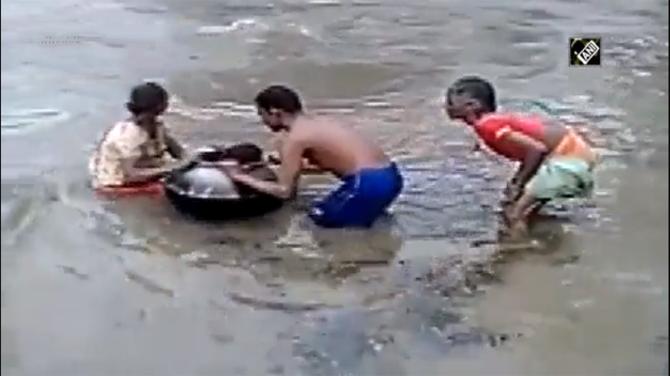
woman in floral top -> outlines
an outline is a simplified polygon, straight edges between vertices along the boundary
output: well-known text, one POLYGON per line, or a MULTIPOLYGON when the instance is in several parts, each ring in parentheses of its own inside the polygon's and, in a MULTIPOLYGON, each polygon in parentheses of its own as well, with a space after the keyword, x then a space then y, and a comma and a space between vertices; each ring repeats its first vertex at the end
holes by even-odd
POLYGON ((128 119, 117 123, 107 131, 90 160, 89 167, 92 178, 93 187, 100 190, 142 185, 155 182, 167 173, 188 163, 189 159, 184 158, 185 154, 184 148, 173 138, 169 135, 165 126, 158 118, 168 107, 168 95, 165 89, 155 83, 149 82, 137 86, 132 89, 127 107, 132 116, 128 119))

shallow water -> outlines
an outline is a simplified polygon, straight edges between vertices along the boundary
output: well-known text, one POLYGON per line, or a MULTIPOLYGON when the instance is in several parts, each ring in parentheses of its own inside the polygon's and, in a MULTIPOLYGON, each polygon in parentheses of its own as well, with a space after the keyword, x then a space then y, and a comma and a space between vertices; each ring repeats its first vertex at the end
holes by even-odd
POLYGON ((667 142, 668 3, 663 1, 551 2, 381 1, 175 1, 2 1, 2 371, 18 374, 667 374, 668 327, 667 142), (192 146, 241 140, 267 141, 250 101, 257 90, 271 82, 288 82, 302 92, 310 109, 343 117, 382 143, 402 167, 408 184, 392 213, 369 232, 317 230, 303 218, 304 208, 334 183, 331 179, 310 178, 299 201, 265 218, 222 225, 204 224, 184 219, 160 199, 138 199, 109 202, 95 198, 86 185, 86 158, 100 133, 123 114, 122 105, 129 87, 144 77, 162 81, 174 96, 167 118, 174 132, 192 146), (440 110, 443 90, 454 78, 471 72, 487 76, 496 83, 503 107, 543 113, 573 124, 585 123, 603 156, 594 200, 555 205, 533 231, 531 246, 498 243, 498 195, 512 167, 495 158, 470 152, 472 137, 468 130, 447 121, 440 110), (595 33, 603 37, 602 67, 574 68, 568 66, 567 38, 578 33, 595 33))

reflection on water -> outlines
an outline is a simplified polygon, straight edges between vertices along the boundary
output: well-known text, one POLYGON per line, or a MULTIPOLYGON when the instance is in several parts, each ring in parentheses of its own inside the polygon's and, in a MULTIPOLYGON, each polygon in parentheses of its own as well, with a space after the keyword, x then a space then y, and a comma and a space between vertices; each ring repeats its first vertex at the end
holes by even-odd
POLYGON ((73 373, 136 374, 403 374, 466 373, 489 374, 667 374, 667 278, 667 4, 652 1, 504 3, 429 0, 417 4, 397 1, 159 1, 85 3, 75 0, 2 4, 2 47, 14 52, 2 56, 2 369, 20 374, 73 373), (211 144, 211 140, 268 142, 250 102, 258 88, 280 81, 300 89, 310 110, 343 118, 384 145, 403 170, 407 186, 390 213, 370 231, 336 231, 316 229, 304 216, 305 207, 336 184, 332 179, 310 178, 299 201, 263 218, 215 225, 183 219, 165 200, 133 199, 110 202, 94 196, 86 184, 85 163, 88 152, 104 128, 123 114, 123 101, 130 86, 144 77, 163 81, 174 96, 167 120, 174 132, 191 146, 211 144), (498 240, 500 192, 512 166, 486 153, 472 153, 473 139, 470 130, 447 121, 440 109, 444 88, 460 74, 486 75, 497 84, 502 108, 537 113, 583 128, 595 143, 602 158, 594 200, 558 203, 549 207, 532 231, 532 241, 510 244, 498 240), (567 66, 567 38, 578 33, 597 33, 603 37, 602 67, 579 69, 567 66))

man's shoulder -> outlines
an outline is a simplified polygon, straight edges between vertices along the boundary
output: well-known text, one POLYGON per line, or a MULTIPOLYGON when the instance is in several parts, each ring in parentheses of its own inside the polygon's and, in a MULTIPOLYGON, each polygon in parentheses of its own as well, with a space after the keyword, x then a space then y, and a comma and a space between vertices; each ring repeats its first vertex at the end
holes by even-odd
POLYGON ((333 119, 323 116, 309 115, 311 116, 299 119, 294 125, 292 129, 289 133, 289 138, 294 137, 304 139, 308 139, 321 137, 325 133, 329 133, 333 127, 340 127, 341 124, 333 119))
POLYGON ((296 122, 290 130, 286 134, 282 136, 282 142, 284 146, 302 144, 307 140, 312 137, 309 129, 313 127, 306 126, 303 122, 296 122))
POLYGON ((342 122, 330 116, 322 115, 320 114, 314 115, 307 115, 297 118, 296 125, 304 127, 311 127, 314 125, 341 125, 342 122))

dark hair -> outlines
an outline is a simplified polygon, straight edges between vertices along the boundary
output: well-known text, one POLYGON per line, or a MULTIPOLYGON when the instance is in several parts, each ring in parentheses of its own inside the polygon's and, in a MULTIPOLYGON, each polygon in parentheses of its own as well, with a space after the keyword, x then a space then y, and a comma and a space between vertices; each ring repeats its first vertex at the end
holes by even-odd
POLYGON ((267 87, 256 95, 255 102, 258 107, 267 111, 274 109, 279 109, 291 114, 302 112, 302 105, 298 94, 293 90, 287 87, 280 85, 275 85, 267 87))
POLYGON ((450 86, 447 92, 448 99, 452 95, 461 95, 465 94, 471 98, 478 100, 484 108, 485 112, 492 112, 496 111, 497 107, 495 92, 492 84, 486 80, 476 76, 467 76, 460 78, 450 86))
POLYGON ((148 82, 135 86, 131 91, 129 102, 126 104, 127 108, 132 114, 137 115, 147 112, 154 111, 168 101, 168 93, 163 87, 156 83, 152 82, 148 82))
POLYGON ((246 164, 260 162, 263 160, 263 153, 262 149, 258 146, 252 143, 242 143, 227 147, 223 150, 225 157, 236 160, 239 164, 246 164))

